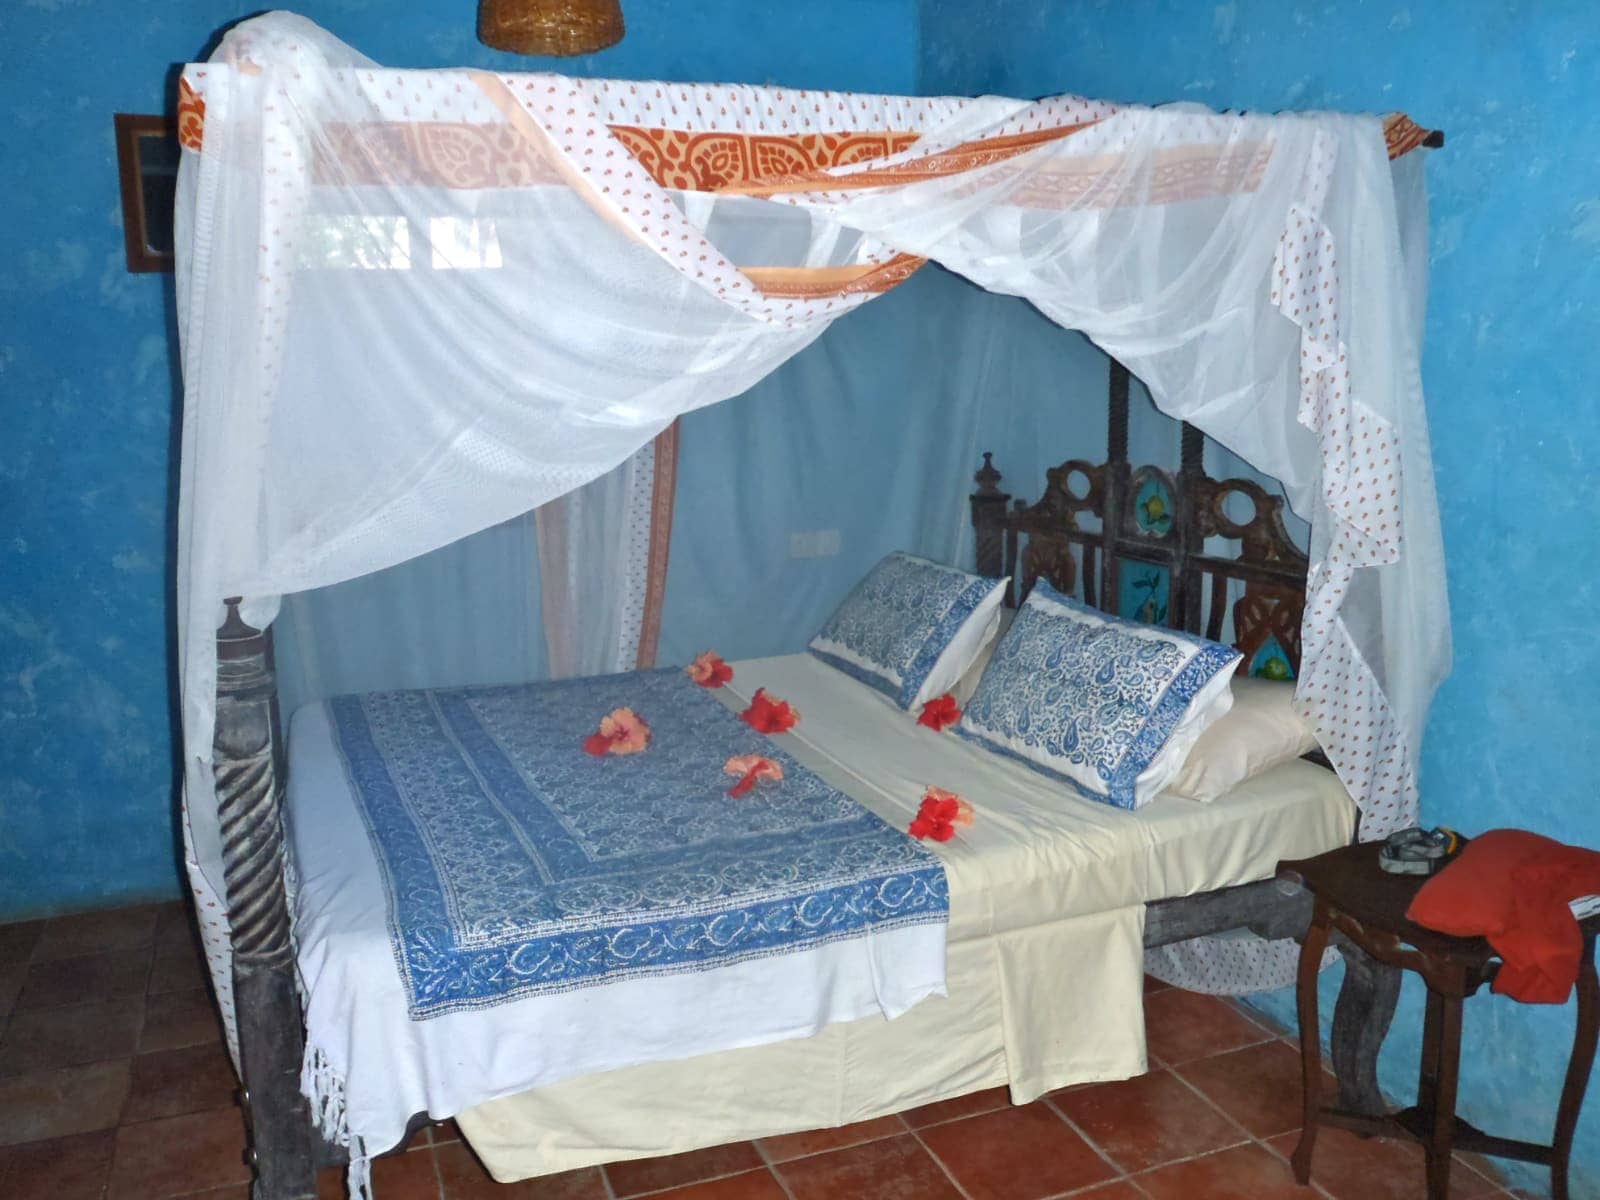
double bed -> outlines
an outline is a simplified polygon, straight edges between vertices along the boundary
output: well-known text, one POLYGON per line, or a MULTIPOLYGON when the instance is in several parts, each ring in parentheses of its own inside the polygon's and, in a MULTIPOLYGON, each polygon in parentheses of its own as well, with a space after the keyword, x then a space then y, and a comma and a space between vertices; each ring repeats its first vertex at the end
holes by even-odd
MULTIPOLYGON (((427 1008, 403 944, 405 915, 341 726, 340 706, 400 703, 521 714, 569 694, 588 706, 660 693, 663 672, 548 685, 335 699, 300 709, 290 725, 285 816, 293 921, 307 1044, 300 1080, 328 1149, 362 1168, 421 1120, 454 1117, 492 1174, 503 1181, 744 1139, 848 1123, 1002 1084, 1019 1104, 1067 1084, 1129 1077, 1147 1069, 1141 1001, 1146 947, 1247 927, 1280 938, 1304 928, 1305 906, 1270 881, 1279 860, 1311 856, 1353 840, 1359 812, 1338 778, 1316 755, 1279 762, 1207 803, 1169 793, 1130 811, 1097 801, 993 747, 918 723, 905 705, 812 653, 736 662, 725 686, 687 696, 739 712, 760 692, 786 700, 804 719, 770 741, 791 767, 876 816, 887 830, 906 831, 928 786, 965 796, 975 819, 948 842, 925 841, 947 881, 948 918, 697 968, 648 971, 427 1008)), ((1164 623, 1228 636, 1242 654, 1241 674, 1295 671, 1305 562, 1281 524, 1280 501, 1246 480, 1213 481, 1201 471, 1197 432, 1185 427, 1183 472, 1125 464, 1126 380, 1113 375, 1110 461, 1063 463, 1038 504, 1010 503, 987 460, 972 502, 981 575, 1015 578, 1004 594, 1011 605, 1039 579, 1090 603, 1131 593, 1117 586, 1116 571, 1165 572, 1164 623), (1173 519, 1145 529, 1128 509, 1154 486, 1173 519), (1244 524, 1226 518, 1225 500, 1238 490, 1255 509, 1244 524), (1219 557, 1216 538, 1234 540, 1238 554, 1219 557)), ((537 740, 509 755, 515 788, 539 773, 546 748, 537 740)), ((979 661, 956 689, 965 704, 984 666, 979 661)), ((400 734, 415 771, 428 759, 400 734)))
POLYGON ((905 828, 931 783, 970 798, 978 817, 956 840, 934 846, 949 881, 949 925, 943 991, 886 1020, 899 1004, 853 982, 868 977, 833 959, 806 962, 805 972, 838 972, 830 1009, 817 1012, 777 958, 529 998, 413 1021, 389 936, 386 890, 335 743, 327 704, 301 709, 292 723, 287 817, 297 877, 295 916, 310 1035, 343 1083, 349 1123, 375 1152, 401 1138, 411 1115, 454 1116, 492 1173, 502 1181, 770 1134, 841 1124, 1004 1083, 1019 1103, 1066 1084, 1132 1076, 1146 1069, 1141 1002, 1145 903, 1243 884, 1270 875, 1278 859, 1308 856, 1350 841, 1356 810, 1333 773, 1306 761, 1283 763, 1209 805, 1167 796, 1131 813, 1086 800, 1025 766, 960 738, 918 725, 883 696, 808 654, 740 662, 718 698, 741 708, 760 687, 791 702, 805 718, 777 740, 786 752, 896 828, 905 828))
MULTIPOLYGON (((185 780, 185 857, 216 994, 241 1076, 256 1200, 311 1200, 318 1165, 348 1158, 354 1183, 411 1121, 452 1115, 503 1178, 853 1118, 1004 1081, 1014 1096, 1144 1068, 1138 999, 1142 952, 1168 980, 1221 991, 1274 985, 1310 905, 1272 882, 1274 861, 1338 845, 1414 822, 1418 744, 1430 696, 1449 663, 1441 555, 1414 327, 1422 280, 1422 173, 1408 151, 1439 140, 1405 118, 1155 110, 1082 99, 908 98, 462 71, 387 71, 303 18, 275 12, 234 26, 180 85, 179 305, 186 392, 176 565, 185 780), (927 678, 889 707, 849 672, 786 659, 739 663, 723 697, 685 693, 709 728, 764 685, 806 714, 797 730, 696 758, 698 797, 736 827, 767 812, 795 858, 766 843, 745 880, 798 874, 816 885, 757 908, 662 910, 643 948, 611 916, 609 895, 675 902, 742 876, 730 841, 667 838, 647 870, 602 880, 601 828, 546 792, 561 871, 455 768, 473 808, 451 832, 446 802, 430 827, 482 870, 542 881, 497 912, 492 886, 465 893, 416 830, 374 823, 374 787, 407 747, 353 770, 338 698, 280 728, 269 628, 283 596, 357 577, 557 500, 634 531, 627 567, 568 545, 545 580, 588 576, 623 616, 618 642, 649 666, 670 537, 672 467, 642 450, 679 415, 742 393, 846 314, 931 260, 1080 331, 1146 379, 1162 412, 1192 420, 1283 486, 1314 524, 1313 563, 1283 530, 1280 499, 1252 482, 1206 476, 1199 429, 1186 427, 1178 472, 1128 461, 1127 371, 1113 367, 1107 460, 1061 464, 1036 504, 1012 503, 987 465, 972 498, 978 588, 1022 606, 1016 629, 1076 611, 1207 665, 1202 692, 1158 691, 1124 746, 1145 741, 1161 698, 1232 700, 1222 668, 1296 682, 1306 741, 1207 798, 1180 803, 1162 792, 1203 721, 1155 731, 1154 756, 1083 781, 1102 805, 1003 757, 1023 710, 1060 729, 1102 699, 1060 698, 1060 682, 1150 679, 1137 650, 1049 674, 1018 663, 1040 643, 1008 634, 978 690, 954 733, 917 729, 927 678), (740 782, 786 773, 776 796, 839 814, 824 836, 758 790, 744 813, 725 800, 727 768, 754 755, 740 782), (307 256, 354 212, 377 254, 307 256), (627 457, 626 500, 578 493, 627 457), (606 975, 607 958, 665 968, 606 975), (329 295, 347 320, 314 319, 329 295), (691 964, 683 950, 735 948, 691 964), (1320 743, 1324 765, 1294 760, 1320 743)), ((1376 1107, 1375 1057, 1398 984, 1352 958, 1332 1036, 1345 1109, 1376 1107)), ((624 697, 543 746, 563 770, 638 744, 624 697)), ((598 758, 590 800, 648 824, 618 759, 598 758)), ((648 766, 685 763, 663 705, 648 766)), ((470 695, 346 699, 342 705, 477 705, 470 695)), ((545 767, 532 738, 506 785, 545 767)), ((585 604, 546 628, 570 645, 585 604)), ((1103 744, 1130 724, 1115 712, 1092 736, 1103 744)))

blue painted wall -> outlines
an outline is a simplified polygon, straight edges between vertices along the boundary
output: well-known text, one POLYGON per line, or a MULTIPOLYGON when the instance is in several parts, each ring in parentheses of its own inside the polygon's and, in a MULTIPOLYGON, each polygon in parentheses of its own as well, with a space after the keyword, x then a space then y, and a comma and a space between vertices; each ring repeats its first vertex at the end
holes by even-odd
MULTIPOLYGON (((1180 0, 1059 4, 998 0, 984 5, 923 0, 924 90, 1035 95, 1069 91, 1146 104, 1189 99, 1219 108, 1401 110, 1448 132, 1448 146, 1427 165, 1432 203, 1431 294, 1424 365, 1448 563, 1457 662, 1433 709, 1422 763, 1423 817, 1470 832, 1506 825, 1530 828, 1566 840, 1600 847, 1591 714, 1600 702, 1600 641, 1594 618, 1600 589, 1600 542, 1588 533, 1593 475, 1600 466, 1600 337, 1600 38, 1600 15, 1590 0, 1309 3, 1249 0, 1203 5, 1180 0)), ((1572 1008, 1533 1008, 1494 998, 1468 1004, 1462 1111, 1471 1119, 1535 1141, 1547 1139, 1571 1033, 1572 1008)), ((1383 1059, 1383 1083, 1396 1096, 1412 1095, 1420 1036, 1420 996, 1409 986, 1383 1059)), ((1585 1179, 1573 1194, 1600 1195, 1600 1108, 1591 1099, 1576 1151, 1585 1179)), ((1264 998, 1263 1006, 1293 1025, 1287 995, 1264 998)), ((1523 1176, 1543 1187, 1543 1171, 1523 1176)))
MULTIPOLYGON (((1087 436, 1104 451, 1108 359, 1079 335, 1060 330, 1024 301, 988 293, 937 267, 925 268, 905 284, 833 325, 820 339, 744 395, 686 416, 682 422, 682 457, 661 643, 661 662, 681 662, 710 646, 733 658, 798 652, 870 566, 890 550, 905 549, 944 561, 972 562, 968 496, 982 450, 993 450, 1008 489, 1018 496, 1039 497, 1046 469, 1067 456, 1058 450, 1087 436), (829 558, 791 558, 788 536, 800 531, 838 531, 841 552, 829 558)), ((1147 405, 1133 431, 1135 446, 1174 435, 1148 453, 1153 462, 1175 461, 1175 425, 1147 405)))
MULTIPOLYGON (((0 504, 0 919, 177 894, 171 676, 169 526, 175 505, 171 276, 129 275, 124 267, 111 113, 162 111, 169 99, 171 65, 204 56, 220 26, 258 9, 255 5, 182 0, 133 7, 110 0, 34 0, 0 6, 0 148, 12 183, 0 235, 0 504)), ((657 0, 629 5, 626 40, 600 55, 554 64, 494 54, 475 43, 472 3, 444 5, 428 0, 302 0, 295 7, 379 61, 397 66, 472 65, 674 79, 723 79, 889 92, 914 91, 917 66, 913 0, 837 0, 789 5, 751 5, 735 0, 657 0)))

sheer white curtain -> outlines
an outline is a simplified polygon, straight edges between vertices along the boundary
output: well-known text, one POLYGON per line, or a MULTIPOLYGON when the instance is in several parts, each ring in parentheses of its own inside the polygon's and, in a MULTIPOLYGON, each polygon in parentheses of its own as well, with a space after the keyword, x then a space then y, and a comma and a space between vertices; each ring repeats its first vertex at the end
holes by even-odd
POLYGON ((656 444, 651 441, 607 474, 541 506, 536 512, 544 631, 550 675, 555 678, 611 673, 653 664, 653 649, 642 662, 640 652, 648 599, 653 506, 656 477, 656 444))
POLYGON ((352 692, 533 680, 547 674, 534 515, 528 513, 396 566, 323 589, 287 595, 273 629, 280 701, 285 721, 302 704, 352 692))
MULTIPOLYGON (((1361 836, 1373 839, 1416 820, 1416 751, 1428 704, 1449 663, 1448 619, 1441 619, 1443 568, 1442 547, 1428 455, 1416 333, 1420 274, 1403 254, 1396 191, 1420 186, 1415 171, 1395 177, 1376 121, 1351 116, 1225 117, 1177 105, 1163 110, 1122 110, 1074 136, 961 175, 960 187, 937 181, 791 198, 911 252, 928 255, 990 289, 1025 296, 1058 324, 1082 330, 1142 378, 1162 411, 1191 422, 1282 483, 1293 508, 1312 522, 1311 567, 1297 701, 1362 810, 1361 836)), ((1292 977, 1292 946, 1241 939, 1209 939, 1154 956, 1151 966, 1187 986, 1230 992, 1280 985, 1292 977)))
MULTIPOLYGON (((246 596, 246 620, 269 622, 282 595, 376 571, 557 499, 614 470, 682 413, 742 392, 846 313, 932 257, 987 288, 1026 297, 1058 324, 1082 329, 1147 381, 1161 409, 1192 421, 1280 480, 1314 529, 1301 699, 1375 834, 1414 813, 1416 746, 1428 699, 1448 664, 1440 547, 1395 192, 1381 125, 1375 118, 1222 116, 1191 109, 1130 109, 1068 96, 1040 102, 850 96, 744 87, 585 81, 556 76, 382 70, 305 20, 278 12, 235 27, 210 63, 184 73, 179 294, 185 389, 177 583, 191 872, 203 906, 223 911, 210 760, 215 676, 213 637, 224 595, 246 596)), ((582 612, 589 593, 568 571, 544 595, 582 612)), ((573 661, 625 660, 625 648, 600 634, 573 661)), ((225 926, 207 926, 219 988, 226 995, 225 926)), ((590 500, 545 518, 572 537, 590 500)), ((618 503, 604 483, 598 513, 618 503)))

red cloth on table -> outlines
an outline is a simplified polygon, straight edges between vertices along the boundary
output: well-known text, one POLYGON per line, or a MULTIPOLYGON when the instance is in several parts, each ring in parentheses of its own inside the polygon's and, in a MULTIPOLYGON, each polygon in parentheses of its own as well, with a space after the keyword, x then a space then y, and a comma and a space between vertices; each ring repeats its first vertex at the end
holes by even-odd
POLYGON ((1423 885, 1407 910, 1407 918, 1430 929, 1457 936, 1484 936, 1504 961, 1492 990, 1529 1003, 1564 1003, 1575 985, 1582 954, 1582 936, 1568 903, 1574 898, 1600 892, 1600 852, 1574 847, 1524 830, 1492 830, 1472 839, 1456 859, 1423 885))

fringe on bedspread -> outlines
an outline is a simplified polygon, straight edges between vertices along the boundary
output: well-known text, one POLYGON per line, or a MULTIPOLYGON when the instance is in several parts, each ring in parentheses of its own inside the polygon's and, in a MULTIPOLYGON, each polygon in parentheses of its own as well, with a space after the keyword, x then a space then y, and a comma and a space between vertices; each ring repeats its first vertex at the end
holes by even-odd
POLYGON ((370 1181, 371 1163, 369 1151, 363 1139, 350 1133, 345 1098, 345 1080, 331 1066, 321 1051, 308 1045, 303 1063, 301 1082, 302 1093, 310 1100, 314 1125, 330 1144, 344 1146, 348 1155, 347 1186, 350 1200, 373 1200, 370 1181))
MULTIPOLYGON (((308 1043, 303 1058, 300 1088, 311 1104, 314 1125, 328 1143, 344 1147, 348 1155, 347 1186, 349 1200, 374 1200, 370 1186, 371 1160, 363 1139, 351 1136, 348 1126, 344 1077, 333 1069, 322 1052, 308 1043)), ((283 856, 282 868, 290 914, 298 912, 299 875, 292 852, 283 856)), ((291 943, 297 963, 300 949, 295 921, 291 920, 291 943)), ((301 976, 297 970, 295 977, 303 1012, 307 1000, 301 976)))

